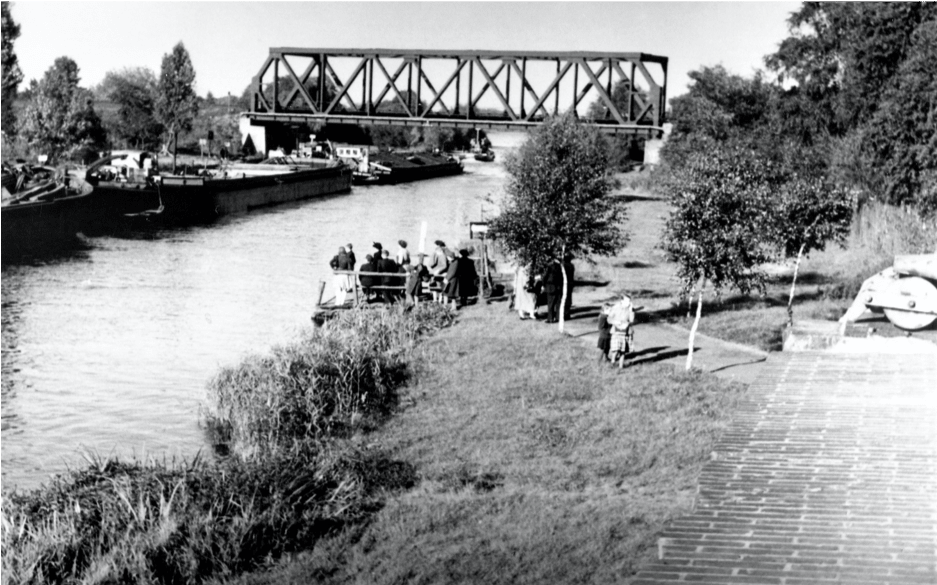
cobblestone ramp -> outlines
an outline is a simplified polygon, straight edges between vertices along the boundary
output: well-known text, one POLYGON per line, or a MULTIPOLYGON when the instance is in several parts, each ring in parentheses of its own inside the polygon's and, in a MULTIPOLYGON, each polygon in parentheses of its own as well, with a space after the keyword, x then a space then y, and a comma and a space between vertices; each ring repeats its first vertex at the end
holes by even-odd
POLYGON ((828 583, 892 585, 937 584, 937 358, 934 353, 926 355, 841 354, 812 352, 795 354, 766 366, 763 376, 751 386, 750 398, 720 441, 701 474, 695 512, 670 524, 659 541, 658 561, 640 571, 631 583, 638 585, 692 582, 699 583, 803 585, 828 583))

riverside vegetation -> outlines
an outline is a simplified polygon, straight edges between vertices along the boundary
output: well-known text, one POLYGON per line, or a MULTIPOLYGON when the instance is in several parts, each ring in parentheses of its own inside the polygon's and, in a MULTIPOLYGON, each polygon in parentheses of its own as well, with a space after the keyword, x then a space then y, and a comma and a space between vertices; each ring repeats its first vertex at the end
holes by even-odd
POLYGON ((192 583, 245 571, 286 553, 311 547, 319 538, 343 525, 363 520, 379 506, 382 491, 412 485, 414 474, 409 464, 391 459, 384 450, 361 445, 352 438, 355 431, 377 423, 393 406, 399 386, 409 377, 413 350, 418 337, 449 325, 453 317, 443 308, 429 304, 414 311, 350 312, 295 342, 274 349, 270 356, 249 358, 236 367, 224 369, 210 384, 211 403, 204 417, 214 436, 228 440, 231 455, 214 460, 125 462, 90 455, 87 466, 55 477, 39 490, 4 495, 2 523, 3 583, 192 583))

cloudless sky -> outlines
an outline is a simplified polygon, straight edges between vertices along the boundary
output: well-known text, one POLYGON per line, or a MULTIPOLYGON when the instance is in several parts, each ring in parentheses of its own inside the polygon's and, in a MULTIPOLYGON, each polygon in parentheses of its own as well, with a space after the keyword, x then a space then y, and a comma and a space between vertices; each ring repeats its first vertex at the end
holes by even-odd
POLYGON ((185 44, 195 67, 198 94, 240 95, 264 62, 270 47, 432 49, 645 52, 669 57, 668 95, 672 97, 686 92, 689 71, 721 63, 732 73, 749 75, 763 66, 763 56, 774 51, 787 33, 786 18, 800 6, 795 2, 255 2, 54 2, 23 0, 13 3, 11 11, 22 32, 14 47, 26 80, 39 79, 58 56, 68 55, 78 63, 84 87, 96 86, 108 71, 144 66, 159 74, 162 57, 180 40, 185 44))

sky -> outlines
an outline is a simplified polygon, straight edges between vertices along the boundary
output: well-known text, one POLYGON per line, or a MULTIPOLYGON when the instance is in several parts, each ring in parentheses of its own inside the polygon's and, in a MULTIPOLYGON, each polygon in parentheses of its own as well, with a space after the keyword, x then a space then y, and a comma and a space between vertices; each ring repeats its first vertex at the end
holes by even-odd
POLYGON ((270 47, 430 49, 469 50, 645 52, 669 57, 668 97, 686 93, 689 72, 704 66, 722 65, 732 73, 751 75, 787 35, 786 18, 800 6, 798 2, 279 2, 84 2, 53 2, 22 0, 14 2, 10 12, 22 31, 14 46, 26 81, 40 78, 58 56, 69 56, 79 65, 82 85, 89 88, 100 82, 108 71, 147 66, 158 75, 162 58, 180 40, 187 48, 196 72, 196 91, 201 95, 240 95, 263 64, 270 47))

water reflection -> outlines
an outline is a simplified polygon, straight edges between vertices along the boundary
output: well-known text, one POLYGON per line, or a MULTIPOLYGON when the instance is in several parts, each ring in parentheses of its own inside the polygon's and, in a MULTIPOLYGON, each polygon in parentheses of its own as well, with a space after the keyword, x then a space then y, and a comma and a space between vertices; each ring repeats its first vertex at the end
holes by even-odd
POLYGON ((356 188, 352 193, 254 211, 246 215, 226 217, 209 225, 168 228, 156 225, 130 226, 86 237, 84 246, 61 255, 2 266, 2 477, 4 487, 34 487, 54 472, 79 463, 79 447, 105 455, 149 454, 190 457, 206 446, 197 416, 206 383, 219 367, 294 337, 308 324, 318 280, 329 278, 328 262, 339 246, 352 242, 361 263, 375 240, 391 246, 403 237, 416 252, 422 220, 428 222, 428 249, 437 237, 452 243, 468 238, 468 221, 478 220, 484 197, 503 188, 502 165, 466 162, 466 175, 402 185, 356 188))

